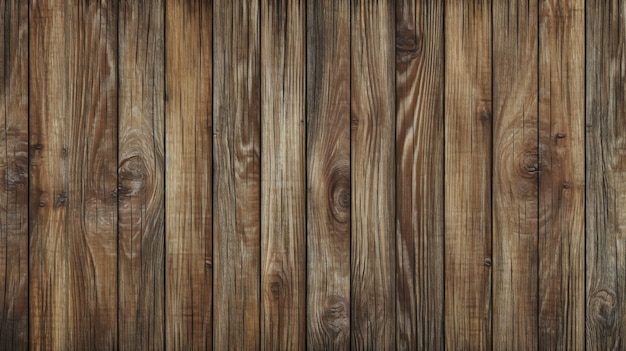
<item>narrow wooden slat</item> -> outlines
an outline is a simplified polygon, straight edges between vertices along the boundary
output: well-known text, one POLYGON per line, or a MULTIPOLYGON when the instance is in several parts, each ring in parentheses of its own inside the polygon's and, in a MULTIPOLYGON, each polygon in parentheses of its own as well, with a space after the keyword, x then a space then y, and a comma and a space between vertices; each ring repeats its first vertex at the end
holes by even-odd
POLYGON ((216 350, 255 350, 259 348, 260 334, 260 120, 260 63, 259 0, 236 1, 226 0, 215 0, 214 5, 215 20, 214 27, 214 156, 214 190, 215 290, 214 301, 215 309, 214 332, 216 350))
MULTIPOLYGON (((626 167, 626 81, 626 3, 618 0, 586 0, 586 188, 586 297, 586 345, 588 350, 616 350, 626 348, 626 293, 624 285, 626 278, 626 167)), ((573 179, 567 192, 568 202, 576 201, 578 183, 573 179)), ((565 155, 573 158, 575 149, 565 155)), ((578 136, 574 134, 573 144, 578 136)), ((570 132, 577 133, 577 129, 570 132)))
POLYGON ((0 43, 0 182, 0 277, 0 349, 15 350, 28 350, 28 3, 21 1, 13 0, 0 3, 0 26, 3 30, 3 39, 0 43))
POLYGON ((538 5, 536 0, 506 0, 493 3, 493 174, 493 347, 511 350, 533 350, 538 348, 538 303, 537 299, 538 285, 538 181, 540 169, 538 162, 538 104, 538 31, 538 5))
POLYGON ((30 141, 31 148, 30 213, 30 331, 31 349, 68 349, 85 350, 114 349, 117 345, 117 137, 117 83, 116 79, 117 43, 117 2, 69 2, 60 0, 46 1, 32 0, 30 11, 30 141))
POLYGON ((285 349, 303 349, 305 345, 306 322, 305 317, 306 287, 305 208, 306 175, 305 169, 305 6, 302 0, 261 0, 261 122, 262 137, 261 178, 262 182, 261 239, 262 244, 261 301, 262 308, 261 325, 261 350, 285 349))
POLYGON ((491 139, 492 131, 491 100, 491 2, 484 0, 463 1, 447 0, 445 11, 445 186, 445 310, 446 348, 451 350, 464 349, 486 349, 491 347, 491 234, 491 139))
POLYGON ((119 305, 118 312, 119 334, 119 348, 125 350, 150 349, 162 349, 164 341, 164 170, 164 40, 164 2, 159 0, 150 3, 122 0, 119 6, 119 113, 118 217, 119 225, 119 305))
POLYGON ((443 47, 443 1, 403 0, 396 3, 396 79, 397 123, 396 132, 397 208, 396 219, 398 226, 396 230, 397 302, 397 345, 399 349, 417 349, 440 350, 444 347, 443 311, 444 303, 443 236, 444 202, 443 173, 444 158, 443 149, 444 132, 443 125, 443 47))
POLYGON ((308 349, 348 350, 350 345, 350 128, 350 4, 348 0, 307 1, 307 196, 307 280, 307 321, 308 349))
POLYGON ((351 303, 351 344, 354 349, 394 350, 396 337, 395 264, 395 152, 394 144, 395 134, 395 96, 394 77, 395 73, 394 56, 395 42, 394 3, 387 1, 376 2, 356 0, 352 2, 351 55, 351 119, 351 171, 352 175, 351 192, 352 218, 351 303))
POLYGON ((167 350, 206 350, 212 348, 212 276, 213 272, 212 251, 212 1, 166 0, 166 64, 165 145, 166 157, 165 182, 166 290, 165 314, 166 322, 165 342, 167 350))

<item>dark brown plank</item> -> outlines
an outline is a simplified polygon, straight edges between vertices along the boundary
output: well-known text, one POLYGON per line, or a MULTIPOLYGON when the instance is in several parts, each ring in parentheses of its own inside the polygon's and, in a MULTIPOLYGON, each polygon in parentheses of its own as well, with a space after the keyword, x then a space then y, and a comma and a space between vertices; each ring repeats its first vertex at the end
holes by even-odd
POLYGON ((444 164, 443 65, 443 1, 401 0, 396 3, 396 94, 397 108, 396 146, 397 192, 396 230, 397 308, 397 348, 404 349, 442 350, 444 346, 443 312, 444 302, 443 238, 444 212, 443 168, 444 164))
POLYGON ((117 151, 117 2, 75 2, 53 1, 32 1, 30 11, 30 141, 31 148, 30 213, 30 338, 32 349, 64 349, 87 350, 112 349, 117 346, 117 151))
POLYGON ((21 1, 13 0, 0 2, 0 27, 3 31, 3 39, 0 43, 0 178, 2 182, 0 196, 0 349, 13 350, 28 350, 28 3, 21 1))
POLYGON ((165 304, 166 322, 165 342, 167 350, 203 350, 212 349, 212 276, 213 272, 212 229, 212 28, 212 1, 166 0, 166 77, 165 127, 167 132, 165 141, 166 159, 165 191, 166 237, 166 300, 165 304))
POLYGON ((307 205, 307 321, 308 349, 348 350, 350 346, 350 4, 348 0, 307 1, 307 205))
POLYGON ((259 1, 255 0, 238 1, 216 0, 214 4, 215 21, 214 26, 214 158, 214 236, 215 258, 214 333, 216 350, 254 350, 259 348, 260 334, 260 166, 260 63, 259 1))

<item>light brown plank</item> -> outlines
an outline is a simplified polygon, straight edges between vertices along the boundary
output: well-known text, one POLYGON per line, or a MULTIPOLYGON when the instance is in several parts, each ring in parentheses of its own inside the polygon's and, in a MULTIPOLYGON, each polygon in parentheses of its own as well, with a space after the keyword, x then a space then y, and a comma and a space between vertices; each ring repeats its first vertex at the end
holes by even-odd
POLYGON ((216 350, 254 350, 259 348, 260 329, 260 161, 260 59, 259 4, 257 0, 236 1, 216 0, 214 4, 214 84, 214 188, 215 290, 214 301, 215 309, 214 332, 216 350))
POLYGON ((416 349, 440 350, 444 348, 443 309, 444 286, 443 253, 444 202, 443 173, 444 160, 443 69, 444 40, 443 33, 443 1, 401 0, 396 3, 396 99, 397 103, 396 154, 397 183, 396 200, 397 207, 396 218, 398 225, 396 230, 397 308, 397 348, 402 349, 416 349))
POLYGON ((212 276, 213 272, 212 233, 212 7, 212 1, 166 0, 166 96, 165 113, 166 139, 165 143, 166 157, 165 194, 166 234, 166 308, 166 326, 165 341, 167 350, 203 350, 212 349, 212 276))
POLYGON ((307 1, 307 238, 307 321, 308 349, 348 350, 350 346, 350 4, 348 0, 307 1))
POLYGON ((117 2, 69 2, 60 0, 46 1, 33 0, 30 9, 30 141, 31 148, 30 209, 30 331, 31 349, 74 349, 87 350, 114 349, 117 344, 117 152, 117 92, 116 88, 117 34, 117 2))
POLYGON ((485 349, 491 347, 491 242, 491 143, 492 128, 491 97, 491 2, 484 0, 463 1, 447 0, 445 11, 445 161, 445 312, 446 348, 451 350, 464 349, 485 349))

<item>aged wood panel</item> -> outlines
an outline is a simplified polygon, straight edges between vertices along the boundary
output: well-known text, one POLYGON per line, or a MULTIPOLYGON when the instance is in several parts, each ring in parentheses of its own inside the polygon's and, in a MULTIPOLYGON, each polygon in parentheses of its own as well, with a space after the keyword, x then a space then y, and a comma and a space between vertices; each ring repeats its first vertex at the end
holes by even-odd
POLYGON ((307 1, 307 184, 307 331, 308 349, 341 350, 350 350, 350 7, 349 0, 307 1))
POLYGON ((357 0, 352 3, 351 49, 352 53, 351 68, 351 203, 352 209, 351 226, 352 259, 351 266, 351 346, 356 349, 392 350, 396 348, 395 253, 395 159, 395 90, 394 83, 395 67, 394 42, 395 22, 395 8, 390 1, 373 2, 357 0))
POLYGON ((168 350, 203 350, 212 349, 212 303, 213 285, 212 210, 212 10, 212 1, 166 0, 166 53, 165 78, 166 86, 165 123, 167 133, 165 139, 166 160, 165 177, 166 260, 165 265, 166 299, 165 303, 166 319, 165 345, 168 350))
POLYGON ((306 214, 305 111, 305 2, 300 0, 261 0, 261 147, 261 199, 262 203, 261 218, 262 267, 261 272, 261 350, 285 349, 304 349, 306 334, 306 264, 305 219, 306 214))
POLYGON ((159 0, 150 3, 122 0, 119 4, 119 59, 118 66, 119 96, 118 194, 119 200, 118 220, 119 224, 118 259, 119 304, 118 309, 119 337, 119 349, 162 349, 164 341, 164 278, 164 106, 164 2, 159 0))
POLYGON ((215 268, 214 323, 215 350, 251 350, 259 348, 260 336, 260 148, 260 61, 259 2, 255 0, 238 1, 216 0, 214 4, 215 21, 214 26, 214 143, 214 226, 215 268))
POLYGON ((443 235, 444 202, 443 173, 444 160, 443 67, 443 1, 401 0, 396 3, 396 100, 397 104, 396 151, 396 207, 397 234, 396 241, 397 298, 397 348, 402 349, 422 349, 435 350, 444 348, 443 311, 444 304, 443 235))
POLYGON ((491 3, 485 0, 463 2, 448 0, 445 5, 445 165, 445 319, 446 349, 485 349, 491 347, 491 272, 492 260, 491 185, 492 107, 491 66, 491 3))
POLYGON ((75 349, 88 350, 111 349, 117 347, 117 151, 117 2, 94 2, 42 1, 32 0, 30 11, 30 143, 31 147, 30 190, 30 338, 32 349, 75 349))
POLYGON ((3 39, 0 43, 0 182, 0 257, 0 348, 15 350, 28 350, 28 169, 28 4, 22 1, 5 1, 0 4, 0 26, 3 30, 3 39))

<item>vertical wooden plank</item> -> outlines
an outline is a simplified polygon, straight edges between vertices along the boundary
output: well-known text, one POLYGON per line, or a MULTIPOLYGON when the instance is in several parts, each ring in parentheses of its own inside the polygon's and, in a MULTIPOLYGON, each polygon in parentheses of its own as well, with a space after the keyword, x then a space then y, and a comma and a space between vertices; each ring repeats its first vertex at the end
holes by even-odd
POLYGON ((396 146, 397 192, 396 235, 397 303, 397 348, 402 349, 417 349, 440 350, 444 347, 443 313, 444 301, 443 239, 444 213, 443 168, 444 164, 443 65, 444 44, 443 29, 443 1, 401 0, 396 3, 396 97, 397 109, 396 146))
POLYGON ((216 350, 254 350, 259 348, 260 334, 260 170, 260 64, 259 0, 238 1, 216 0, 214 4, 215 21, 214 42, 214 142, 214 190, 215 288, 214 302, 215 308, 214 334, 216 350))
POLYGON ((212 1, 166 0, 166 103, 165 107, 166 145, 165 205, 166 223, 166 267, 165 271, 166 295, 166 326, 165 341, 167 350, 203 350, 212 349, 212 276, 213 272, 212 251, 212 1))
POLYGON ((30 340, 32 349, 80 349, 87 350, 112 349, 117 347, 117 118, 117 2, 81 2, 32 0, 30 11, 30 112, 30 143, 31 147, 30 210, 30 340))
POLYGON ((305 168, 305 6, 302 0, 261 0, 261 105, 262 155, 261 172, 262 188, 261 193, 262 205, 261 216, 262 268, 261 279, 262 331, 261 350, 283 349, 303 349, 305 345, 306 322, 305 317, 306 289, 305 208, 306 175, 305 168))
MULTIPOLYGON (((613 350, 626 348, 626 293, 624 285, 626 278, 626 161, 626 91, 625 87, 626 65, 626 6, 623 1, 586 0, 586 187, 586 246, 587 290, 586 315, 587 348, 591 350, 613 350)), ((571 192, 578 184, 573 182, 567 191, 571 192)))
POLYGON ((491 2, 486 0, 475 0, 464 2, 447 0, 445 14, 445 190, 445 309, 446 349, 485 349, 491 347, 491 235, 491 148, 492 144, 491 83, 491 2))
POLYGON ((308 349, 346 350, 350 348, 350 131, 350 6, 349 0, 326 0, 322 1, 307 1, 307 8, 307 252, 308 256, 307 269, 307 331, 308 349))
POLYGON ((2 182, 0 196, 0 287, 0 348, 10 350, 28 350, 28 3, 14 0, 0 3, 0 26, 3 30, 3 39, 0 43, 0 178, 2 182))
POLYGON ((538 348, 538 307, 537 303, 538 281, 538 258, 537 254, 538 232, 538 150, 537 113, 538 85, 537 81, 538 67, 538 5, 536 0, 509 0, 493 2, 493 154, 493 292, 493 346, 509 350, 532 350, 538 348))
POLYGON ((351 188, 352 222, 351 301, 351 346, 356 349, 395 350, 396 327, 395 276, 395 166, 395 95, 394 78, 395 74, 394 55, 395 42, 394 3, 387 1, 374 2, 355 0, 352 4, 351 50, 352 54, 351 67, 351 163, 352 179, 351 188))
POLYGON ((119 207, 118 211, 119 231, 119 308, 118 312, 119 334, 119 348, 128 350, 145 349, 162 349, 164 344, 164 179, 164 41, 164 2, 159 0, 150 3, 121 0, 119 10, 119 133, 118 187, 119 207))

